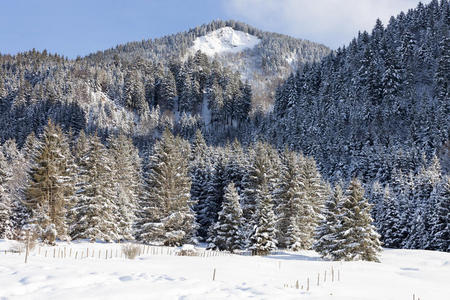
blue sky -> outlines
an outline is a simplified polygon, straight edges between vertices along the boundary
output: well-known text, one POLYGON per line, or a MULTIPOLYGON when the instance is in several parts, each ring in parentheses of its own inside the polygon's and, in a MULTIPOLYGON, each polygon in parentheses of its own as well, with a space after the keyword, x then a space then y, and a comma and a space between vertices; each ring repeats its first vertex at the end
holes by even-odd
POLYGON ((417 5, 418 1, 414 0, 241 0, 131 0, 124 1, 110 0, 0 0, 0 54, 13 54, 34 48, 64 55, 71 58, 112 47, 125 42, 153 38, 185 30, 219 18, 240 20, 264 30, 274 31, 322 43, 333 48, 346 44, 362 29, 370 30, 378 16, 386 23, 390 16, 417 5))

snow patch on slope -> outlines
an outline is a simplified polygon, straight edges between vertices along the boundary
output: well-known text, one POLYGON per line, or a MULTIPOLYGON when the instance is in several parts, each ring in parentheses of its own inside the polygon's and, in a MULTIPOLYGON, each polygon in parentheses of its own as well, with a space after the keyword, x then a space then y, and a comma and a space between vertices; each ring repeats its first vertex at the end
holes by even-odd
POLYGON ((193 54, 199 50, 209 56, 214 56, 215 54, 228 53, 237 53, 242 51, 246 49, 250 49, 256 46, 261 40, 257 37, 244 32, 235 30, 230 27, 224 27, 217 30, 213 31, 209 33, 204 36, 199 37, 194 40, 194 44, 189 50, 190 53, 193 54))

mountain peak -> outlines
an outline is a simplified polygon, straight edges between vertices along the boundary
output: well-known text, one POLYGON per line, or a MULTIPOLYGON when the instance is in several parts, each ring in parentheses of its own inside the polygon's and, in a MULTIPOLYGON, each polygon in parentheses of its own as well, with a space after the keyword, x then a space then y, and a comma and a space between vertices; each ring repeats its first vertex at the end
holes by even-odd
POLYGON ((194 53, 199 50, 209 56, 214 56, 215 54, 226 53, 235 53, 240 52, 246 49, 250 49, 256 46, 261 41, 258 37, 242 31, 236 30, 228 26, 226 26, 210 32, 203 36, 197 37, 193 42, 193 46, 189 50, 190 53, 194 53))

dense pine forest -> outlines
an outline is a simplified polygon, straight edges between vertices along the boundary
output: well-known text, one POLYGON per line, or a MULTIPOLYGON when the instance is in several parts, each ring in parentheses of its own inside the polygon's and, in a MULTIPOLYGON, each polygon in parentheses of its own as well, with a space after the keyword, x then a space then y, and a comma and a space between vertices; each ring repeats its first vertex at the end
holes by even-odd
POLYGON ((58 240, 124 241, 131 240, 168 245, 204 242, 212 249, 231 251, 247 249, 258 255, 265 255, 278 248, 297 250, 314 249, 323 256, 335 260, 376 260, 381 247, 450 251, 450 133, 450 36, 450 9, 448 0, 434 0, 391 18, 386 26, 378 20, 371 33, 362 32, 347 46, 331 51, 322 45, 260 30, 236 21, 215 21, 188 31, 159 39, 132 43, 71 60, 59 55, 35 51, 0 57, 0 238, 23 239, 28 230, 36 238, 51 244, 58 240), (189 52, 196 38, 225 27, 257 37, 260 44, 233 56, 208 56, 200 51, 189 52), (243 74, 225 62, 232 58, 233 63, 245 64, 251 58, 254 75, 243 74), (262 84, 263 77, 270 78, 271 84, 262 84), (289 63, 288 56, 295 56, 295 64, 289 63))

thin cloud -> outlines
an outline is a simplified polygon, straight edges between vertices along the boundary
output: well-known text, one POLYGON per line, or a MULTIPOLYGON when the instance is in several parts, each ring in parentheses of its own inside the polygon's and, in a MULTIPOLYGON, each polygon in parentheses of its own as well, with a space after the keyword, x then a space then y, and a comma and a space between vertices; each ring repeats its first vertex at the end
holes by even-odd
POLYGON ((225 10, 231 17, 248 22, 257 27, 267 30, 281 32, 298 37, 320 42, 334 48, 347 44, 360 30, 370 31, 373 27, 377 18, 381 19, 383 24, 387 24, 391 16, 417 6, 418 0, 225 0, 223 3, 225 10))

